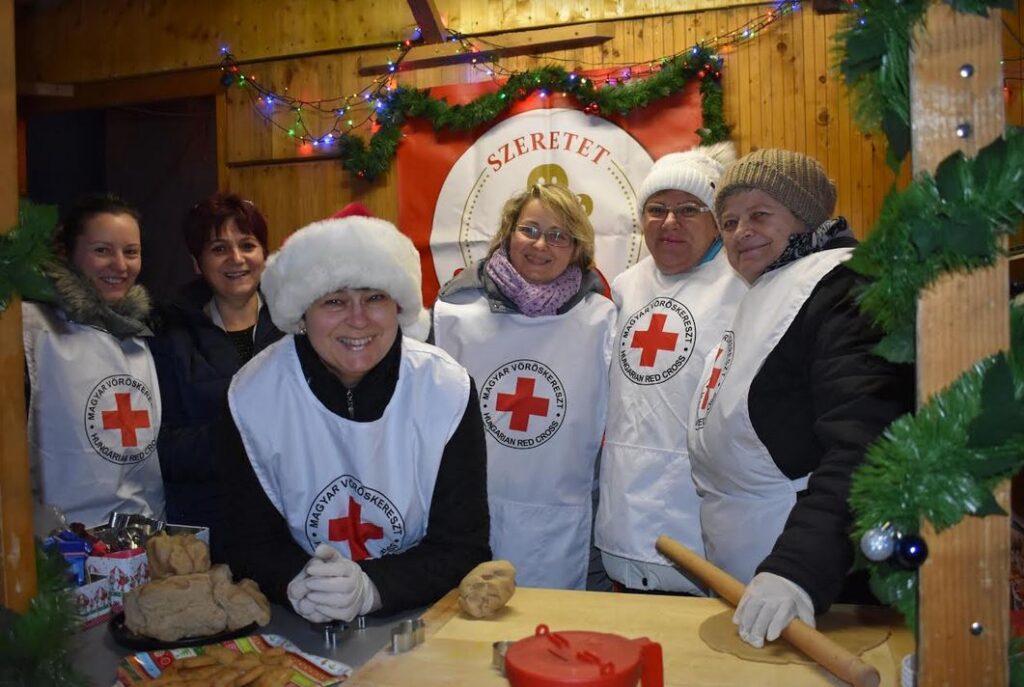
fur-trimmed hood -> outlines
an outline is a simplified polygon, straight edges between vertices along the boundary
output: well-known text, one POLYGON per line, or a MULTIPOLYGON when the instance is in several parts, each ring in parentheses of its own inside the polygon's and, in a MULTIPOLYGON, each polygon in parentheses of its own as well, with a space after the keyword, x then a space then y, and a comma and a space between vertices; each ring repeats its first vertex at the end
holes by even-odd
POLYGON ((53 286, 55 294, 54 305, 62 309, 70 321, 103 330, 118 338, 126 338, 132 336, 153 336, 148 321, 151 310, 151 302, 147 290, 139 284, 132 286, 123 299, 113 304, 107 304, 85 277, 61 260, 52 260, 42 267, 53 286))

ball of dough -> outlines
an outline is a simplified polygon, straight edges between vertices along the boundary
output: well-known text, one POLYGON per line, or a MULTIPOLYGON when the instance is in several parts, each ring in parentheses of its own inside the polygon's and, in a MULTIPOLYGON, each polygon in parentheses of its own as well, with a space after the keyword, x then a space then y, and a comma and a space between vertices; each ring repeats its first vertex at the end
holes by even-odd
POLYGON ((505 560, 483 562, 470 571, 461 582, 459 588, 459 605, 463 612, 474 618, 485 618, 493 615, 506 605, 515 592, 515 568, 509 561, 505 560))

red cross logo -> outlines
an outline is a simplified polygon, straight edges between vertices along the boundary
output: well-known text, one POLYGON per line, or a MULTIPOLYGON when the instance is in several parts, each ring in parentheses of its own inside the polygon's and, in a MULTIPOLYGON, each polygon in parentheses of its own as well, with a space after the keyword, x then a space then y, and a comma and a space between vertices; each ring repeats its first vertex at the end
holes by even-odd
POLYGON ((370 554, 365 545, 366 540, 383 539, 383 529, 379 526, 369 522, 361 522, 361 506, 349 495, 348 516, 329 520, 328 539, 332 541, 348 541, 352 560, 357 561, 370 558, 370 554))
POLYGON ((148 410, 132 410, 130 393, 115 393, 116 410, 110 411, 102 411, 103 429, 120 429, 122 446, 126 448, 138 446, 137 428, 150 428, 150 420, 148 410))
POLYGON ((518 431, 528 431, 530 415, 548 416, 549 399, 533 396, 536 383, 535 378, 518 377, 514 394, 498 393, 495 408, 500 411, 511 411, 512 415, 509 425, 510 429, 518 431))
POLYGON ((707 410, 710 399, 720 380, 722 373, 722 369, 719 362, 724 352, 724 348, 720 346, 717 351, 713 368, 701 399, 700 408, 701 412, 707 410))
POLYGON ((631 343, 631 347, 643 349, 638 365, 645 367, 650 367, 654 365, 658 351, 663 350, 670 351, 674 350, 678 339, 678 333, 668 333, 663 330, 668 316, 662 313, 652 315, 649 329, 645 331, 635 331, 631 343))

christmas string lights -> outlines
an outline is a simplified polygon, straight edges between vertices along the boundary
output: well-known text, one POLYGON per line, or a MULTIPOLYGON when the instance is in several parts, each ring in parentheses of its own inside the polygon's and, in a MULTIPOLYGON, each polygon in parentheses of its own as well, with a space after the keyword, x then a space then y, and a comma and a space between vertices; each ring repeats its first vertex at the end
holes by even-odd
POLYGON ((736 45, 754 39, 781 18, 800 9, 800 1, 784 0, 756 19, 677 53, 637 64, 592 66, 575 60, 571 71, 554 64, 520 73, 501 67, 495 59, 480 57, 481 51, 503 47, 448 29, 448 41, 458 44, 469 65, 483 72, 500 86, 496 92, 488 93, 465 105, 450 106, 443 100, 430 98, 429 91, 401 87, 396 82, 404 57, 423 39, 417 26, 410 37, 396 45, 397 55, 388 61, 388 71, 353 94, 306 101, 266 87, 251 74, 247 76, 226 45, 221 48, 222 85, 245 89, 258 116, 295 140, 303 156, 327 148, 340 157, 344 167, 361 178, 374 179, 386 172, 402 135, 399 128, 407 117, 428 118, 436 129, 468 130, 499 117, 515 102, 536 94, 543 99, 554 93, 574 98, 588 115, 626 116, 633 110, 680 91, 695 80, 700 82, 704 127, 698 132, 705 144, 727 139, 729 128, 724 122, 720 83, 723 55, 736 45), (373 131, 368 144, 357 132, 369 127, 373 131), (311 121, 327 119, 329 126, 317 128, 311 121))

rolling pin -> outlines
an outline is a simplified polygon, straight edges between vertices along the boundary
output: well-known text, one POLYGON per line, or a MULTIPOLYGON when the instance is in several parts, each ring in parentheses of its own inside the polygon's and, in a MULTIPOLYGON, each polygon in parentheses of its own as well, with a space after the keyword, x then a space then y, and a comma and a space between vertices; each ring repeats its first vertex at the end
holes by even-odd
MULTIPOLYGON (((796 617, 780 634, 795 648, 800 650, 838 678, 857 687, 879 687, 880 675, 876 669, 796 617)), ((666 535, 657 538, 656 549, 674 563, 695 576, 733 606, 737 606, 745 590, 745 586, 729 574, 666 535)))

